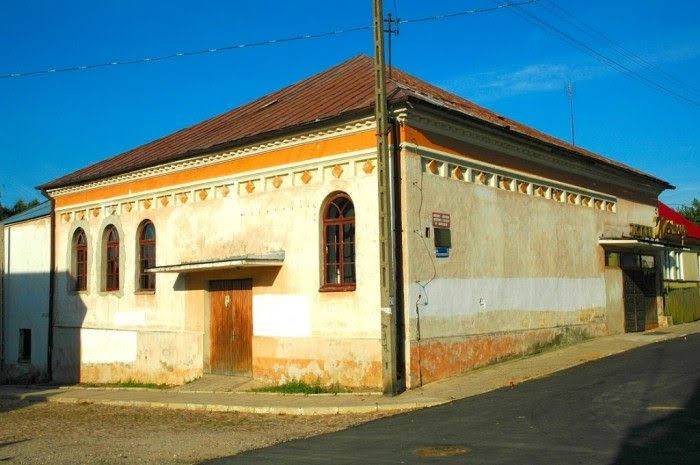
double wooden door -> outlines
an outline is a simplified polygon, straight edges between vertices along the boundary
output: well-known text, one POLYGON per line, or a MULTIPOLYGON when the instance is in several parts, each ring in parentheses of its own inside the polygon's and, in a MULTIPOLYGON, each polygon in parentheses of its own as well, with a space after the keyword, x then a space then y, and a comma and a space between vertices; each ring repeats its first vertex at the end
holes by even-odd
POLYGON ((235 280, 224 280, 210 281, 210 299, 211 307, 210 330, 210 368, 212 373, 234 374, 250 374, 252 370, 252 279, 237 279, 235 280))

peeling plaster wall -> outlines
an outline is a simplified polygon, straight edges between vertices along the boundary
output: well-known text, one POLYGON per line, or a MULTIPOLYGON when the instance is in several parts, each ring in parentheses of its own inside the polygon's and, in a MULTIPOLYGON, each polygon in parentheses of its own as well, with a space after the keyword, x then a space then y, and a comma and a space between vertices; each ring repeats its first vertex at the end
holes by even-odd
POLYGON ((294 378, 376 388, 381 388, 376 175, 371 154, 352 161, 343 153, 343 160, 326 159, 320 164, 303 168, 310 173, 310 180, 301 181, 302 171, 288 166, 289 175, 279 174, 280 181, 252 172, 236 178, 212 181, 227 188, 206 187, 207 196, 199 195, 200 186, 183 186, 148 195, 152 201, 147 209, 140 199, 101 200, 97 216, 89 205, 80 215, 68 208, 58 213, 56 257, 59 274, 56 289, 56 379, 99 382, 133 379, 145 382, 183 383, 209 370, 209 280, 253 278, 253 376, 273 383, 294 378), (323 202, 334 191, 348 192, 354 202, 356 215, 357 289, 353 292, 320 292, 321 238, 320 214, 323 202), (157 266, 223 258, 235 255, 285 250, 285 261, 281 267, 213 271, 184 274, 157 274, 155 294, 137 292, 136 255, 138 225, 146 218, 152 221, 156 229, 157 266), (120 291, 102 292, 103 281, 100 249, 102 232, 108 224, 115 224, 120 234, 120 291), (69 277, 71 237, 78 226, 85 229, 88 239, 88 291, 73 293, 69 277), (130 210, 122 208, 125 202, 134 202, 130 210))
MULTIPOLYGON (((196 249, 206 256, 219 254, 228 255, 283 249, 285 253, 284 265, 280 268, 239 270, 224 272, 209 272, 189 275, 185 287, 189 289, 186 306, 203 309, 206 316, 209 311, 207 285, 209 280, 253 278, 253 376, 275 384, 295 378, 313 382, 340 382, 348 386, 381 388, 380 353, 381 342, 379 312, 376 176, 363 173, 338 179, 328 174, 316 183, 290 187, 280 192, 273 191, 242 195, 229 200, 213 201, 213 210, 230 210, 229 220, 220 227, 230 229, 213 240, 205 230, 195 231, 197 221, 195 207, 177 216, 184 222, 176 226, 181 230, 191 231, 187 240, 178 247, 186 257, 196 249), (356 215, 356 260, 357 286, 354 292, 318 292, 321 285, 321 235, 320 217, 322 205, 329 194, 336 191, 348 192, 354 203, 356 215)), ((204 323, 204 367, 208 367, 209 345, 207 334, 208 319, 204 323)))
MULTIPOLYGON (((545 342, 567 331, 581 331, 593 336, 618 331, 623 317, 621 277, 605 272, 603 249, 597 244, 601 235, 618 236, 629 231, 629 223, 654 225, 655 206, 617 198, 616 214, 453 178, 447 170, 434 174, 424 169, 419 155, 405 149, 402 153, 404 224, 405 313, 407 317, 406 342, 408 386, 412 387, 480 366, 507 355, 526 351, 533 344, 545 342), (436 258, 432 226, 432 212, 450 213, 452 246, 448 258, 436 258), (425 229, 430 227, 430 238, 425 237, 425 229)), ((537 167, 529 173, 537 176, 537 167)))
POLYGON ((5 379, 10 382, 21 382, 28 383, 46 381, 47 371, 47 355, 50 254, 50 217, 42 217, 18 223, 7 225, 3 228, 4 241, 4 326, 0 325, 3 332, 4 343, 5 379), (20 339, 19 335, 20 329, 31 329, 31 362, 19 362, 20 339))
POLYGON ((624 314, 623 281, 622 270, 619 268, 606 268, 604 272, 606 287, 606 314, 608 334, 617 334, 624 333, 624 325, 625 321, 624 314))
POLYGON ((699 254, 695 252, 689 252, 685 251, 681 253, 681 265, 683 272, 683 281, 700 281, 700 263, 699 254))

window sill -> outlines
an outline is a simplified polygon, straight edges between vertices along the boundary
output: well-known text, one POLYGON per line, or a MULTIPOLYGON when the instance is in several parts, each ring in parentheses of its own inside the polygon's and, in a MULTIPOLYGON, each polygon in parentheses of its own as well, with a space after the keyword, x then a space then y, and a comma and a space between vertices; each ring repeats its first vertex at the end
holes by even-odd
POLYGON ((75 290, 69 292, 69 295, 75 296, 82 295, 88 295, 89 293, 89 292, 86 288, 86 290, 75 291, 75 290))
POLYGON ((327 285, 320 286, 319 292, 351 292, 356 290, 356 284, 338 285, 327 285))
POLYGON ((155 295, 156 291, 154 290, 139 290, 134 292, 135 295, 155 295))

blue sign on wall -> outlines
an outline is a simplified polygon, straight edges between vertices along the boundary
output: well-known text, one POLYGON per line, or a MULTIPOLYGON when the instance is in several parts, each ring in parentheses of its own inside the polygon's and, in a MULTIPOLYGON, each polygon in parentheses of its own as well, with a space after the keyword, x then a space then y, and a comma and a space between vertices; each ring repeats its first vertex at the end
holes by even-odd
POLYGON ((445 258, 449 257, 449 248, 447 247, 436 247, 435 249, 435 253, 437 258, 445 258))

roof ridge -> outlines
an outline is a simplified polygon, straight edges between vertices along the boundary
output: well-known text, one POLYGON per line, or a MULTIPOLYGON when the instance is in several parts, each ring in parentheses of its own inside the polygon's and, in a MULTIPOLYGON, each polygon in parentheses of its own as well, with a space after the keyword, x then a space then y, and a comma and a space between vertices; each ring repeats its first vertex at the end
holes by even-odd
POLYGON ((137 146, 104 159, 72 172, 47 183, 37 186, 37 189, 44 190, 55 184, 60 183, 66 178, 75 176, 96 165, 113 161, 141 149, 157 145, 165 140, 178 135, 182 135, 195 128, 202 127, 213 121, 227 116, 236 111, 242 111, 241 117, 247 116, 255 112, 249 112, 256 104, 282 93, 299 87, 306 83, 311 83, 331 74, 344 66, 347 66, 354 62, 358 62, 362 59, 372 59, 365 54, 358 54, 332 67, 298 80, 279 89, 275 90, 253 100, 211 116, 203 120, 166 134, 153 140, 143 143, 137 146))
MULTIPOLYGON (((375 99, 373 58, 365 54, 358 54, 318 73, 313 74, 253 100, 101 161, 94 163, 40 186, 42 190, 74 185, 188 158, 212 151, 247 143, 300 129, 310 125, 372 111, 375 99)), ((649 179, 666 187, 673 187, 666 182, 616 161, 569 143, 499 114, 458 95, 392 66, 387 76, 388 101, 397 102, 407 99, 416 99, 447 112, 454 112, 463 117, 472 118, 524 137, 538 140, 573 155, 588 158, 649 179)))

